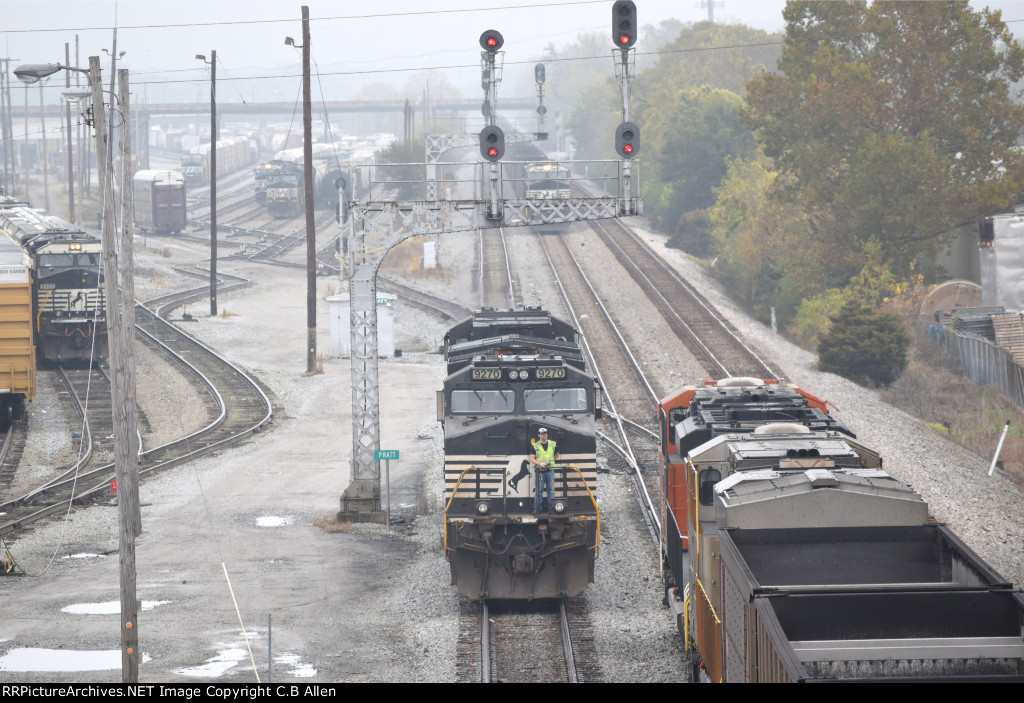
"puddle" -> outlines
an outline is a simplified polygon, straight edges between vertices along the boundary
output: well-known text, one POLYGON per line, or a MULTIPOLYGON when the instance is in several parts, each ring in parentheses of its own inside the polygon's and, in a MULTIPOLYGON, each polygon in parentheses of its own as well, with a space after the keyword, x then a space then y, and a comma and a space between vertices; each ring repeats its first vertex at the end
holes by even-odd
POLYGON ((290 654, 283 654, 275 657, 275 662, 286 667, 292 667, 286 672, 290 675, 299 678, 310 678, 316 675, 316 669, 311 665, 301 662, 298 655, 290 654))
POLYGON ((261 527, 278 527, 292 524, 294 518, 290 517, 266 516, 268 517, 261 517, 257 519, 257 525, 261 527))
MULTIPOLYGON (((10 651, 0 657, 0 671, 17 672, 64 672, 114 670, 122 669, 121 650, 75 650, 28 648, 18 648, 10 651)), ((143 663, 150 661, 151 657, 143 652, 143 663)))
POLYGON ((176 674, 190 677, 201 678, 219 677, 241 662, 248 659, 246 649, 242 647, 220 650, 217 655, 198 666, 175 670, 176 674))
MULTIPOLYGON (((95 615, 119 614, 121 606, 119 601, 108 601, 110 602, 96 603, 74 604, 66 606, 60 610, 63 612, 72 614, 95 615)), ((171 603, 171 601, 142 601, 142 605, 141 609, 144 611, 151 610, 159 606, 171 603)))

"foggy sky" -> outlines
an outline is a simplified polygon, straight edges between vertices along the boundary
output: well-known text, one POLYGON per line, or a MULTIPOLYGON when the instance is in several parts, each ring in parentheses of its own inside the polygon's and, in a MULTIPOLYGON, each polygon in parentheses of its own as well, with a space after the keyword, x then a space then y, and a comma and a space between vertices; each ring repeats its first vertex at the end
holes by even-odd
MULTIPOLYGON (((78 33, 80 64, 87 67, 89 55, 101 55, 105 83, 109 79, 110 57, 101 50, 111 48, 116 9, 117 52, 127 52, 118 67, 129 68, 135 99, 150 102, 208 99, 209 73, 193 56, 218 51, 218 100, 293 99, 291 84, 299 81, 243 80, 252 77, 300 73, 302 52, 284 45, 285 35, 301 44, 301 2, 259 1, 176 2, 147 0, 5 1, 0 2, 4 25, 0 37, 0 56, 21 59, 11 64, 64 62, 64 43, 70 43, 72 64, 78 33), (144 25, 218 23, 235 23, 211 26, 132 28, 144 25)), ((543 4, 537 0, 434 0, 380 0, 374 3, 309 0, 313 57, 322 74, 321 82, 327 100, 344 98, 366 83, 392 82, 398 98, 401 87, 415 73, 431 67, 465 92, 479 85, 480 33, 493 28, 503 33, 506 70, 503 90, 515 86, 516 71, 532 71, 532 65, 547 44, 565 45, 584 32, 608 33, 609 72, 611 68, 611 0, 543 4)), ((782 0, 723 0, 714 9, 716 23, 739 22, 772 32, 782 29, 782 0)), ((637 0, 640 26, 674 18, 686 23, 706 20, 708 11, 699 0, 637 0)), ((47 102, 56 102, 64 84, 60 73, 46 82, 47 102)), ((643 51, 642 33, 635 47, 643 51)))
MULTIPOLYGON (((88 66, 88 55, 101 55, 105 83, 109 81, 110 57, 101 50, 111 48, 116 12, 117 52, 127 52, 118 66, 130 69, 134 100, 145 102, 208 101, 209 71, 193 56, 218 51, 218 101, 295 100, 301 68, 301 52, 283 44, 286 35, 301 43, 301 2, 263 1, 79 0, 0 0, 3 22, 0 34, 0 57, 13 57, 12 68, 20 63, 64 62, 64 42, 71 43, 71 62, 75 63, 75 34, 79 39, 80 65, 88 66), (133 28, 142 25, 203 24, 220 22, 224 25, 133 28), (266 77, 290 75, 286 80, 266 77)), ((610 0, 597 2, 520 0, 379 0, 375 2, 309 0, 313 56, 321 76, 313 91, 328 100, 348 98, 367 83, 391 83, 394 98, 417 98, 403 93, 403 85, 415 74, 428 68, 472 98, 479 92, 480 32, 494 28, 504 35, 505 76, 501 89, 506 96, 516 89, 517 77, 529 72, 546 45, 564 46, 581 33, 596 32, 608 34, 608 60, 611 73, 610 0)), ((768 31, 782 31, 784 0, 717 0, 715 22, 743 24, 768 31)), ((707 1, 679 0, 636 0, 640 26, 674 18, 686 23, 707 20, 707 1)), ((972 6, 1000 8, 1012 31, 1020 34, 1024 21, 1024 2, 981 2, 974 0, 972 6)), ((62 73, 46 81, 46 102, 56 102, 64 84, 62 73)), ((635 48, 645 50, 642 32, 635 48)))

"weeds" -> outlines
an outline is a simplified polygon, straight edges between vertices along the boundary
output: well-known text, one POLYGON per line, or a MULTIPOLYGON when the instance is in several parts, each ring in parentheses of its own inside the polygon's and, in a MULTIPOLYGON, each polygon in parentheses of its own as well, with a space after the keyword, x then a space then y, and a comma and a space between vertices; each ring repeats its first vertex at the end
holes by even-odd
POLYGON ((1010 421, 1010 428, 1000 454, 1000 460, 1007 475, 1024 490, 1024 410, 989 386, 980 385, 960 373, 954 361, 926 336, 925 331, 915 326, 914 340, 911 347, 907 369, 882 395, 886 401, 922 419, 932 430, 949 438, 981 457, 991 461, 1006 422, 1010 421))

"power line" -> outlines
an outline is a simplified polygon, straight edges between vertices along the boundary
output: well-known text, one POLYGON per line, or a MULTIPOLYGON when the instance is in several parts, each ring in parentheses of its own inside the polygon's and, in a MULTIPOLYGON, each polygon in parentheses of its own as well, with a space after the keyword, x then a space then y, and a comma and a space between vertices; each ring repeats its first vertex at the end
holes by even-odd
MULTIPOLYGON (((502 10, 513 10, 600 4, 606 4, 606 0, 573 0, 575 1, 541 3, 537 4, 440 10, 429 10, 392 13, 382 13, 336 16, 317 18, 313 21, 351 20, 466 13, 487 12, 502 10)), ((296 17, 287 19, 245 20, 217 22, 138 25, 121 25, 118 30, 141 29, 188 28, 196 27, 288 23, 296 22, 296 17)), ((87 27, 85 28, 35 29, 3 30, 7 34, 24 33, 110 31, 114 27, 87 27)))

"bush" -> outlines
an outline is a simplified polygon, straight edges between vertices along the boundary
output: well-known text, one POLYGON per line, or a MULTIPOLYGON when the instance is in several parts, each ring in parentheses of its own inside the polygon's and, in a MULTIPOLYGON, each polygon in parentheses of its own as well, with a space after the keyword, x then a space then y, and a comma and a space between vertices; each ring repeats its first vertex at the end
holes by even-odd
POLYGON ((911 339, 904 322, 896 315, 867 308, 856 302, 850 302, 843 306, 837 313, 830 317, 831 327, 819 344, 819 368, 824 371, 832 372, 859 383, 881 386, 888 386, 900 376, 907 366, 907 353, 911 339))

